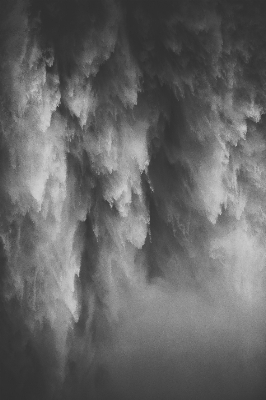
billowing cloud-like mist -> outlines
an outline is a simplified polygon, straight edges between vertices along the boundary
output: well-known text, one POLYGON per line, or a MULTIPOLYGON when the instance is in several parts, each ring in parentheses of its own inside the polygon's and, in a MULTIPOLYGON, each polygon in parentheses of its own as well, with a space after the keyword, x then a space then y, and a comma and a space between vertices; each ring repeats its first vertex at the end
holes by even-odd
POLYGON ((266 103, 266 9, 263 1, 159 0, 2 0, 0 6, 0 214, 1 275, 0 279, 0 399, 64 400, 245 399, 263 399, 265 394, 266 284, 266 244, 266 157, 265 123, 266 103))

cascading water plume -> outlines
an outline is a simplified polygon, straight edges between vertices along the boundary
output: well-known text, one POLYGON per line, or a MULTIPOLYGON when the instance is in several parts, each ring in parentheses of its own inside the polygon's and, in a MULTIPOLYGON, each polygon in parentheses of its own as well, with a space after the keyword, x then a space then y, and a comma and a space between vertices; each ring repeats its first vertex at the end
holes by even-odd
POLYGON ((121 400, 182 399, 263 399, 265 394, 265 254, 265 193, 266 189, 265 136, 265 7, 263 2, 171 0, 2 0, 0 7, 0 216, 0 395, 1 399, 54 400, 117 399, 121 400))

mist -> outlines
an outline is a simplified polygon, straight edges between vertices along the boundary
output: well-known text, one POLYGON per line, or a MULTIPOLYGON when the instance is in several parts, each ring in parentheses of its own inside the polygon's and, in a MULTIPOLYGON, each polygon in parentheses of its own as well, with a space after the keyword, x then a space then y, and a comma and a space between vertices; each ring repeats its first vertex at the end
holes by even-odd
POLYGON ((266 340, 266 202, 266 118, 266 8, 263 1, 179 0, 2 0, 0 6, 0 369, 0 398, 4 400, 107 400, 217 399, 246 400, 265 399, 266 340))

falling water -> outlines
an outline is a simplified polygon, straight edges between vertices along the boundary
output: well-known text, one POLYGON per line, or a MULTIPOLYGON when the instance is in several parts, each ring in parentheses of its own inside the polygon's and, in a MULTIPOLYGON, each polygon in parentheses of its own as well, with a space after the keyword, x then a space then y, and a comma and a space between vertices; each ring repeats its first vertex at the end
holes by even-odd
POLYGON ((0 398, 4 400, 91 400, 232 399, 263 399, 265 366, 266 264, 266 141, 265 137, 266 121, 266 9, 263 1, 180 0, 2 0, 0 6, 0 258, 0 398))

